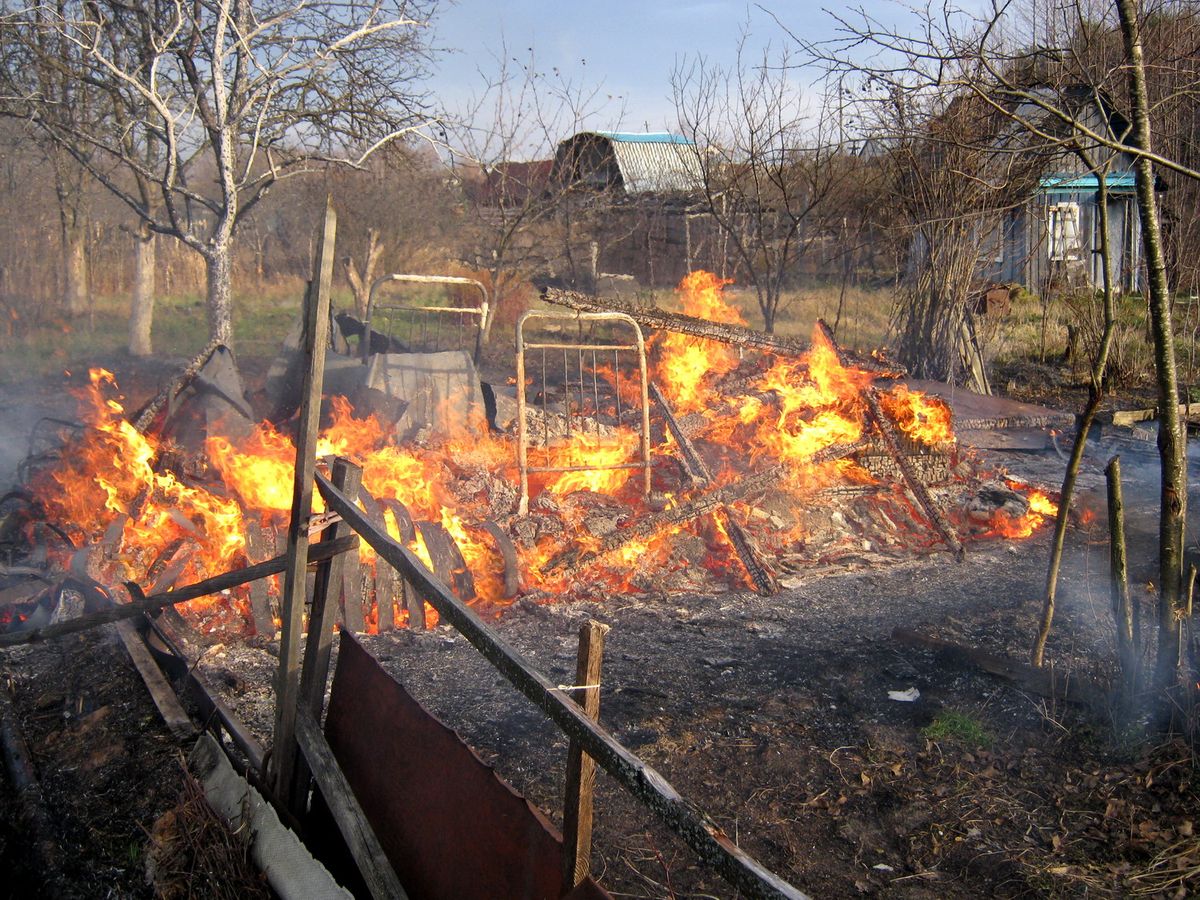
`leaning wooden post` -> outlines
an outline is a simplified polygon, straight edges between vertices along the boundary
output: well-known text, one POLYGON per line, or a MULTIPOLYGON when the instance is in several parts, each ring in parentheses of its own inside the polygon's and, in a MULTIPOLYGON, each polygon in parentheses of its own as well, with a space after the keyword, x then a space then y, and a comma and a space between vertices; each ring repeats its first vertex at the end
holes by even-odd
MULTIPOLYGON (((299 704, 310 712, 317 723, 321 722, 330 660, 333 630, 338 608, 337 597, 342 588, 342 573, 347 563, 346 554, 340 554, 318 564, 316 573, 299 685, 299 704)), ((302 819, 307 806, 307 798, 311 772, 303 754, 298 753, 294 765, 294 773, 286 797, 288 807, 297 819, 302 819)), ((362 469, 339 457, 332 467, 332 481, 351 501, 355 501, 361 481, 362 469)), ((321 543, 326 543, 352 535, 352 528, 343 522, 338 522, 323 533, 321 543)))
POLYGON ((328 341, 330 294, 336 226, 336 216, 331 201, 327 201, 323 231, 314 267, 315 277, 306 294, 305 351, 308 361, 296 438, 296 457, 292 509, 287 535, 287 560, 281 606, 281 638, 279 667, 276 679, 276 702, 272 768, 269 779, 278 797, 285 798, 292 783, 298 750, 295 738, 295 720, 299 689, 300 660, 299 643, 305 604, 304 590, 308 545, 308 521, 311 510, 315 468, 315 451, 322 395, 326 345, 328 341))
POLYGON ((1123 685, 1127 697, 1132 697, 1137 685, 1137 654, 1140 647, 1138 619, 1134 611, 1128 583, 1127 551, 1125 537, 1122 488, 1119 455, 1111 459, 1106 468, 1108 513, 1110 537, 1110 572, 1113 613, 1116 627, 1118 654, 1123 676, 1123 685))
POLYGON ((1179 626, 1180 640, 1179 654, 1180 664, 1180 687, 1186 691, 1195 675, 1194 668, 1196 661, 1189 656, 1192 638, 1192 627, 1194 611, 1194 596, 1198 573, 1197 564, 1191 564, 1186 575, 1184 589, 1184 603, 1182 611, 1182 619, 1179 626))
MULTIPOLYGON (((567 893, 589 875, 593 817, 593 789, 595 778, 595 763, 574 739, 569 742, 565 796, 563 834, 563 892, 567 893)), ((604 638, 610 627, 592 619, 580 626, 574 697, 590 720, 598 720, 600 701, 600 683, 604 638)))

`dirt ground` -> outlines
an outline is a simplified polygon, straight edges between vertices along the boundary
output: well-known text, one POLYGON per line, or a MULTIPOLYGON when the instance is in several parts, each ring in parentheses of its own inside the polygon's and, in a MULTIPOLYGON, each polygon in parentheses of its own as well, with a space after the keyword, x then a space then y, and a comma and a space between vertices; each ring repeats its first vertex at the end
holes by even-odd
MULTIPOLYGON (((822 570, 771 599, 738 592, 620 596, 583 604, 519 602, 493 622, 502 635, 555 682, 571 683, 578 625, 590 617, 608 624, 601 720, 761 861, 816 897, 1147 896, 1184 897, 1200 894, 1200 842, 1194 833, 1200 779, 1192 749, 1182 741, 1146 736, 1137 717, 1057 703, 892 639, 897 625, 1025 660, 1038 618, 1049 536, 1044 530, 1026 541, 973 544, 961 565, 944 552, 881 568, 822 570), (912 687, 920 693, 913 703, 888 698, 912 687)), ((112 635, 104 631, 1 656, 58 832, 69 896, 149 896, 145 873, 157 820, 178 804, 185 787, 179 753, 112 635)), ((460 733, 503 777, 558 820, 567 742, 457 634, 441 628, 368 637, 365 644, 429 709, 460 733)), ((615 895, 635 897, 731 897, 736 895, 603 775, 598 782, 594 872, 615 895)), ((1114 656, 1102 514, 1100 530, 1072 527, 1049 658, 1062 675, 1110 680, 1114 656)), ((1153 443, 1109 435, 1087 455, 1082 502, 1103 511, 1103 465, 1114 451, 1122 453, 1131 531, 1132 580, 1148 614, 1157 481, 1153 443)), ((252 729, 269 738, 273 645, 224 643, 205 652, 201 666, 252 729)), ((0 800, 0 854, 15 876, 7 896, 28 896, 37 867, 8 789, 0 800)), ((989 459, 1032 481, 1056 485, 1063 465, 1056 454, 993 453, 989 459)), ((169 366, 119 376, 130 397, 149 396, 169 366)), ((58 398, 55 386, 39 385, 22 396, 58 398)))

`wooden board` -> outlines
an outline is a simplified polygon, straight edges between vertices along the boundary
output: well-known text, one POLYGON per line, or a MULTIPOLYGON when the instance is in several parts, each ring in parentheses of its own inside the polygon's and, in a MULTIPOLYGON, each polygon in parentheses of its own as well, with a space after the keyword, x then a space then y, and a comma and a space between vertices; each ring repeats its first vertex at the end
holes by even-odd
POLYGON ((1072 427, 1076 420, 1075 413, 1017 401, 1002 397, 981 395, 961 387, 939 382, 908 378, 902 382, 911 389, 938 397, 950 405, 955 430, 973 430, 1052 427, 1072 427))

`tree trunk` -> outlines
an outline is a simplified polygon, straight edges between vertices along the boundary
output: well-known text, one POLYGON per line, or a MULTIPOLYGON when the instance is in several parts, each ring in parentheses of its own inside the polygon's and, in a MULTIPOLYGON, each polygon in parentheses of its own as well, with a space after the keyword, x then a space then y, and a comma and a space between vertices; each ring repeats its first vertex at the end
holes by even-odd
POLYGON ((227 345, 232 344, 232 268, 231 249, 228 243, 210 245, 205 258, 207 278, 207 316, 210 340, 218 340, 227 345))
MULTIPOLYGON (((1159 631, 1155 682, 1162 691, 1172 687, 1179 662, 1179 620, 1177 615, 1182 599, 1183 555, 1187 489, 1184 444, 1178 405, 1178 386, 1170 301, 1155 190, 1155 176, 1152 162, 1144 156, 1135 161, 1136 188, 1149 286, 1149 307, 1151 320, 1160 415, 1158 442, 1161 470, 1159 534, 1159 631)), ((1133 144, 1143 151, 1151 151, 1151 124, 1138 11, 1133 0, 1116 0, 1128 63, 1127 74, 1132 105, 1133 144)))
POLYGON ((128 348, 131 355, 143 357, 153 355, 151 334, 155 300, 156 250, 156 237, 147 227, 142 226, 134 237, 135 260, 131 307, 128 348))
POLYGON ((65 295, 66 311, 69 316, 76 317, 85 314, 89 307, 89 280, 86 229, 79 227, 69 227, 64 229, 65 275, 65 295))

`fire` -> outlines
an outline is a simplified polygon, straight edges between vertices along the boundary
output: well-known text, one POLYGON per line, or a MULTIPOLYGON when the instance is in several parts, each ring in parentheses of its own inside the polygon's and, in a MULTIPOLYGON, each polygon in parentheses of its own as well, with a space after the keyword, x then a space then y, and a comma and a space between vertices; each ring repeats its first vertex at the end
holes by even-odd
POLYGON ((1060 507, 1044 492, 1012 480, 1007 480, 1008 486, 1013 489, 1025 493, 1029 508, 1023 516, 1013 517, 999 510, 995 514, 991 523, 993 533, 999 536, 1012 539, 1026 538, 1030 536, 1051 517, 1057 516, 1060 507))
MULTIPOLYGON (((123 518, 116 546, 110 548, 121 570, 120 577, 139 579, 150 570, 164 567, 175 553, 185 548, 187 564, 182 574, 196 579, 234 567, 245 551, 244 524, 241 506, 234 500, 182 482, 174 472, 154 469, 159 447, 125 420, 112 373, 102 369, 92 369, 87 396, 93 414, 86 433, 58 468, 42 473, 33 486, 50 514, 67 525, 73 537, 82 544, 94 540, 123 518)), ((196 601, 197 606, 211 605, 211 601, 196 601)))
MULTIPOLYGON (((740 363, 737 351, 723 344, 665 331, 656 340, 653 346, 659 352, 655 372, 657 381, 677 412, 681 414, 703 410, 711 395, 711 381, 733 370, 740 363)), ((688 274, 680 283, 678 291, 683 313, 712 322, 743 325, 745 321, 739 312, 725 301, 722 295, 724 287, 731 283, 703 270, 688 274)))
POLYGON ((638 435, 627 429, 621 429, 616 437, 603 439, 594 435, 584 434, 575 435, 572 440, 552 444, 545 453, 530 455, 542 457, 537 464, 559 467, 580 467, 581 471, 569 471, 547 476, 546 489, 559 496, 585 490, 600 493, 615 494, 626 484, 633 469, 603 468, 629 463, 631 448, 638 447, 638 435))
POLYGON ((882 404, 887 413, 892 416, 901 430, 911 438, 921 443, 929 445, 951 444, 956 442, 951 423, 951 414, 948 405, 940 399, 909 389, 904 384, 897 384, 882 399, 882 404))
MULTIPOLYGON (((117 578, 145 583, 174 558, 188 559, 183 577, 194 581, 246 564, 247 527, 254 522, 279 530, 286 522, 292 502, 295 450, 291 436, 264 421, 243 435, 209 434, 203 451, 208 471, 184 474, 164 462, 175 450, 135 430, 125 417, 112 373, 96 369, 86 393, 90 428, 56 468, 44 471, 33 486, 52 518, 67 525, 80 546, 110 535, 117 578)), ((884 411, 912 441, 939 448, 955 443, 948 406, 901 383, 885 390, 875 387, 871 373, 846 364, 818 327, 807 353, 794 359, 755 356, 747 360, 727 345, 665 332, 650 341, 650 362, 658 384, 678 417, 688 419, 692 440, 718 488, 767 468, 780 467, 778 494, 796 509, 826 487, 875 484, 873 476, 845 454, 869 433, 865 390, 879 390, 884 411)), ((589 530, 588 513, 606 502, 626 512, 609 514, 608 528, 621 528, 653 512, 642 504, 636 460, 641 434, 618 423, 562 438, 546 448, 530 447, 530 465, 567 468, 572 471, 534 474, 534 490, 546 492, 541 518, 559 517, 558 530, 515 541, 524 582, 530 589, 554 592, 592 587, 606 591, 633 589, 636 574, 652 566, 687 564, 672 558, 672 543, 683 529, 706 537, 709 570, 744 581, 743 568, 731 563, 724 512, 693 524, 669 526, 646 538, 625 543, 597 561, 582 586, 547 565, 567 547, 598 554, 603 539, 589 530)), ((515 450, 511 437, 466 429, 430 446, 399 446, 376 417, 358 418, 346 398, 331 397, 331 421, 318 437, 317 457, 343 456, 363 467, 362 488, 378 501, 400 501, 416 522, 438 523, 455 541, 472 576, 480 603, 503 606, 503 563, 481 522, 515 523, 514 510, 495 503, 471 473, 500 474, 511 485, 515 480, 515 450)), ((717 322, 744 324, 742 316, 723 296, 727 281, 696 271, 679 284, 679 305, 686 314, 717 322)), ((1009 483, 1029 499, 1029 512, 1019 518, 996 517, 991 533, 1027 537, 1058 510, 1047 494, 1009 483)), ((804 526, 746 506, 734 506, 742 523, 752 513, 773 523, 761 541, 781 552, 804 541, 804 526)), ((419 527, 408 548, 433 568, 419 527)), ((667 505, 689 502, 683 488, 667 487, 667 505)), ((394 539, 401 531, 389 507, 383 522, 394 539)), ((360 556, 369 567, 376 564, 374 553, 364 545, 360 556)), ((624 390, 636 380, 607 373, 624 390)), ((656 449, 655 478, 664 450, 656 449)), ((612 412, 591 410, 600 420, 612 412)))

